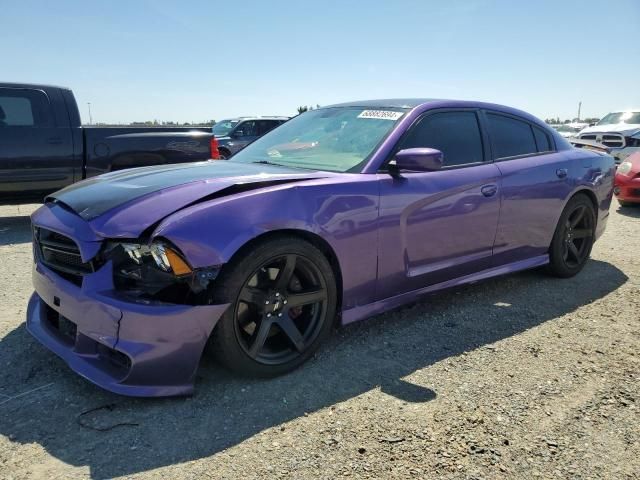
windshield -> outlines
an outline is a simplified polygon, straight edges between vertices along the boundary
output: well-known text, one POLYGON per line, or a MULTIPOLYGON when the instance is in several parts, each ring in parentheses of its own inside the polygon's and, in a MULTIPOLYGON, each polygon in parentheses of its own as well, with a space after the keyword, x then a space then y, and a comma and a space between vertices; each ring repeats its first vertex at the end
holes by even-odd
POLYGON ((596 124, 598 125, 605 125, 622 123, 633 124, 640 124, 640 112, 617 112, 608 114, 596 124))
POLYGON ((228 135, 231 130, 239 123, 239 120, 223 120, 216 123, 212 128, 212 133, 216 136, 224 136, 228 135))
POLYGON ((382 141, 405 113, 407 109, 368 109, 361 107, 333 107, 308 111, 290 120, 271 132, 260 138, 232 157, 229 161, 252 163, 271 163, 285 166, 337 172, 359 171, 376 146, 382 141))

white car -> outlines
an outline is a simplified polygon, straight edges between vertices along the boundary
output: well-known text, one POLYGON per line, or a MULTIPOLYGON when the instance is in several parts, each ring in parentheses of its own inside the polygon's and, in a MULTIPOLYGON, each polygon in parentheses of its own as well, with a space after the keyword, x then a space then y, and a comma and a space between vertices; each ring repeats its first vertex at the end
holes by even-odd
POLYGON ((581 139, 593 141, 606 145, 610 149, 610 153, 616 160, 618 164, 633 153, 640 151, 640 109, 614 112, 608 114, 594 126, 586 128, 580 132, 579 137, 581 139))

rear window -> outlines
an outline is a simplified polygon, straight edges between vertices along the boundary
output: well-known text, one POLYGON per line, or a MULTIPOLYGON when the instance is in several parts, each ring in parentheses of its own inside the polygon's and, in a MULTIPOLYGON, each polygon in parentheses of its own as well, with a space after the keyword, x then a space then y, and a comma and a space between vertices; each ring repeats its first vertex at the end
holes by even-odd
POLYGON ((36 90, 8 89, 0 88, 0 128, 5 127, 44 127, 49 126, 51 120, 49 100, 43 92, 36 90))
POLYGON ((532 154, 537 153, 538 149, 532 128, 529 123, 505 116, 497 114, 488 113, 487 117, 492 148, 493 156, 496 159, 532 154))

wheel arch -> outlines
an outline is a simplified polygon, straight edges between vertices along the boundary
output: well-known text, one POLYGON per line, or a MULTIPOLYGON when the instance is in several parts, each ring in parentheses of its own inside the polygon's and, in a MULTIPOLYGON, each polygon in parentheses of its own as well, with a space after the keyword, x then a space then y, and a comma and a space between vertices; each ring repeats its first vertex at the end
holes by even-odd
POLYGON ((587 197, 590 201, 594 209, 595 216, 595 220, 594 231, 597 227, 598 219, 598 207, 597 198, 593 191, 592 191, 587 188, 579 188, 567 197, 562 209, 558 215, 556 221, 556 226, 553 231, 553 235, 549 241, 549 249, 550 249, 557 229, 559 226, 559 222, 563 213, 570 201, 578 195, 583 195, 587 197))
POLYGON ((227 147, 223 145, 218 147, 218 151, 221 153, 226 152, 227 158, 227 159, 231 157, 232 155, 232 154, 231 150, 227 147))
POLYGON ((319 235, 315 233, 305 230, 290 228, 283 229, 273 230, 259 234, 247 241, 236 250, 222 268, 223 270, 233 265, 238 259, 248 254, 259 244, 272 239, 285 237, 288 238, 298 238, 311 244, 320 250, 328 261, 333 271, 336 280, 337 302, 336 312, 341 313, 343 294, 343 282, 341 266, 335 251, 328 241, 319 235))
POLYGON ((587 188, 580 188, 573 193, 567 200, 565 204, 565 208, 568 203, 577 195, 582 194, 588 197, 594 209, 595 219, 594 230, 597 226, 599 214, 598 216, 598 212, 599 210, 597 197, 593 191, 587 188))

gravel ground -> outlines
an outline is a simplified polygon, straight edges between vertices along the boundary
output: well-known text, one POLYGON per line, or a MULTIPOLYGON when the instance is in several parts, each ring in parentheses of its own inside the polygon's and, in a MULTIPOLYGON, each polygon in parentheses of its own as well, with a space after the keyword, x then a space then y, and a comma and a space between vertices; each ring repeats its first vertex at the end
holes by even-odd
POLYGON ((607 232, 596 246, 590 262, 578 277, 567 280, 552 279, 539 271, 521 273, 429 297, 422 302, 337 331, 313 360, 291 375, 268 381, 251 381, 234 377, 210 362, 204 361, 194 397, 158 400, 129 399, 104 392, 71 372, 64 363, 29 337, 23 322, 29 295, 31 259, 28 216, 35 205, 0 207, 0 298, 4 307, 0 314, 0 478, 270 478, 556 478, 640 478, 640 215, 640 208, 620 208, 614 202, 607 232))

